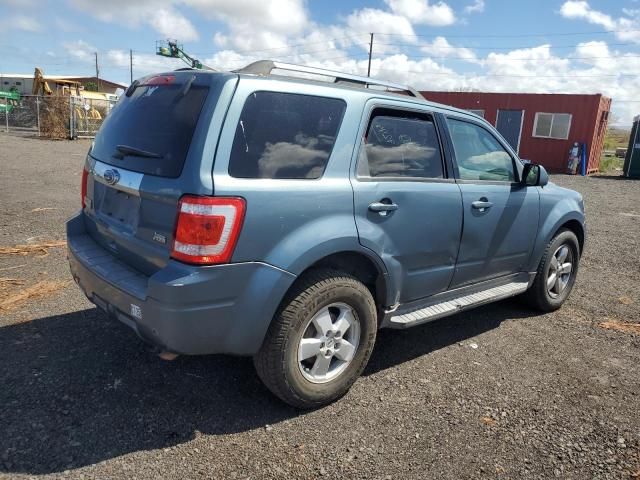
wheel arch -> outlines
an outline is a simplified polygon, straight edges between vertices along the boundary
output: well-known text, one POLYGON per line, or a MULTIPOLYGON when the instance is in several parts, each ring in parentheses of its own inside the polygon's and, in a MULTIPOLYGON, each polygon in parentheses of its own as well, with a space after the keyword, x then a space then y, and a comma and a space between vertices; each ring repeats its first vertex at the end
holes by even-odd
POLYGON ((582 255, 584 246, 585 238, 585 233, 583 225, 576 219, 572 219, 567 221, 558 227, 553 234, 551 238, 557 234, 561 229, 565 229, 569 230, 575 234, 578 240, 579 246, 579 255, 582 255))
POLYGON ((528 271, 532 273, 536 271, 544 253, 546 247, 553 237, 562 229, 567 229, 573 232, 578 239, 580 254, 581 255, 584 247, 586 234, 584 226, 584 218, 575 212, 571 212, 562 216, 550 215, 545 223, 542 224, 541 228, 528 271))
POLYGON ((343 272, 351 275, 360 281, 368 288, 372 295, 379 311, 383 311, 392 295, 390 291, 391 287, 387 270, 382 260, 373 253, 363 248, 362 250, 349 249, 332 252, 315 259, 311 262, 298 274, 298 278, 289 288, 283 299, 287 298, 291 290, 295 289, 300 280, 313 270, 327 268, 343 272))

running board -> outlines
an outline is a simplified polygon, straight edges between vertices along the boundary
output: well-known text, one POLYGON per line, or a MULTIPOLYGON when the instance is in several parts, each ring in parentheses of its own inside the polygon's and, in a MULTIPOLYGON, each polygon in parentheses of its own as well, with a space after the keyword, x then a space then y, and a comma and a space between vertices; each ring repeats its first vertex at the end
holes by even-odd
POLYGON ((434 320, 444 317, 484 304, 508 298, 517 295, 526 291, 528 287, 528 282, 515 282, 507 284, 439 303, 410 312, 390 317, 388 326, 394 328, 404 328, 434 320))

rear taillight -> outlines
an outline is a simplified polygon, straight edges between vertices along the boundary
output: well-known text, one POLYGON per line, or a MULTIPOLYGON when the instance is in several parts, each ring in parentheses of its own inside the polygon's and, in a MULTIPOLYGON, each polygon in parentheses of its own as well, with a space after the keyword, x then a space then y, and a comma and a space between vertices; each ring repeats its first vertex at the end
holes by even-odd
POLYGON ((232 256, 243 222, 245 210, 245 200, 241 198, 229 197, 209 197, 185 196, 180 199, 178 207, 178 217, 171 256, 176 259, 187 263, 200 264, 211 264, 228 263, 232 256))
POLYGON ((85 166, 82 171, 81 190, 81 200, 82 208, 84 211, 84 209, 86 205, 87 185, 88 175, 88 171, 85 166))

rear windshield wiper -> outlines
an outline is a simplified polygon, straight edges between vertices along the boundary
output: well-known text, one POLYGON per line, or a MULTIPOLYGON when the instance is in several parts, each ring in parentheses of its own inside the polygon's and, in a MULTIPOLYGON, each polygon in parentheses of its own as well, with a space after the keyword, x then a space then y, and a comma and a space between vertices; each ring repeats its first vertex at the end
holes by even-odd
POLYGON ((125 145, 117 145, 116 148, 117 152, 113 156, 116 158, 121 159, 125 156, 133 156, 147 158, 162 158, 162 155, 154 152, 147 151, 133 147, 125 145))

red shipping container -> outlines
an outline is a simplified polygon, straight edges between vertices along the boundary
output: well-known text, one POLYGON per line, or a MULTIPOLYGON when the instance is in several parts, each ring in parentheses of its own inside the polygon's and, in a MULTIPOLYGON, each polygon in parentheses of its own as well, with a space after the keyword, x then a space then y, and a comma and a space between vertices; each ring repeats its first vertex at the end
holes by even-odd
POLYGON ((520 157, 542 165, 552 172, 566 172, 570 149, 576 141, 587 145, 587 173, 598 172, 606 132, 611 104, 611 99, 600 94, 587 95, 573 94, 543 94, 423 91, 422 95, 429 100, 482 114, 486 120, 496 127, 517 150, 520 157))

